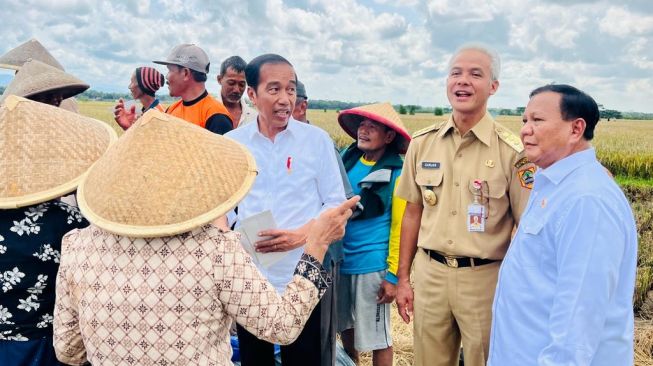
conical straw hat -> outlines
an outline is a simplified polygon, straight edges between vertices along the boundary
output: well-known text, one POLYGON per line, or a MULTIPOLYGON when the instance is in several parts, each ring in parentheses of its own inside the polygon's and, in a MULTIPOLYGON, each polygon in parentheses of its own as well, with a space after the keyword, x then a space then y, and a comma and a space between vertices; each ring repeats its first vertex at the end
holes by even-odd
POLYGON ((232 209, 247 193, 253 184, 257 173, 254 158, 246 148, 233 140, 216 134, 180 119, 151 109, 136 121, 89 171, 78 188, 78 204, 85 217, 94 224, 114 234, 132 237, 158 237, 174 235, 188 231, 212 221, 232 209))
POLYGON ((106 123, 66 111, 60 108, 14 96, 8 96, 0 108, 0 208, 14 208, 43 202, 63 195, 75 190, 82 175, 105 151, 111 142, 117 139, 115 131, 106 123))
POLYGON ((342 111, 338 114, 338 121, 340 125, 348 135, 357 140, 357 130, 361 121, 366 118, 385 125, 394 130, 397 134, 395 138, 397 147, 400 153, 405 153, 408 147, 411 138, 399 116, 390 103, 380 103, 376 104, 366 105, 342 111))
POLYGON ((37 39, 32 39, 24 43, 9 51, 0 57, 0 68, 19 70, 25 62, 26 62, 30 59, 40 61, 63 71, 64 68, 37 39))
POLYGON ((15 95, 23 97, 29 97, 39 93, 57 90, 61 90, 64 99, 69 98, 78 94, 89 88, 89 85, 77 78, 63 71, 36 60, 30 60, 23 65, 12 81, 7 87, 4 93, 0 99, 0 103, 8 95, 15 95))

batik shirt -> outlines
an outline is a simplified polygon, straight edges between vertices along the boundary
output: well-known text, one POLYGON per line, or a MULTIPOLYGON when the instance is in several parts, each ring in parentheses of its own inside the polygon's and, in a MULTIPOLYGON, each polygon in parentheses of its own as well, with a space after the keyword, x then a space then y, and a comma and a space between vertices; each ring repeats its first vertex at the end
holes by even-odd
POLYGON ((57 200, 17 209, 0 210, 0 340, 9 340, 24 341, 51 336, 54 304, 55 300, 55 281, 60 259, 61 238, 70 230, 87 226, 88 222, 82 217, 77 208, 57 200))
POLYGON ((63 238, 61 267, 57 280, 57 300, 54 317, 54 344, 58 359, 67 364, 78 365, 87 360, 94 365, 137 365, 141 366, 172 365, 231 365, 231 347, 229 341, 229 330, 234 320, 259 338, 275 343, 288 344, 295 340, 302 330, 307 319, 330 283, 330 279, 316 259, 304 253, 296 266, 293 277, 282 296, 265 280, 241 245, 236 232, 222 232, 210 225, 171 237, 134 239, 111 234, 92 225, 86 229, 73 231, 63 238))

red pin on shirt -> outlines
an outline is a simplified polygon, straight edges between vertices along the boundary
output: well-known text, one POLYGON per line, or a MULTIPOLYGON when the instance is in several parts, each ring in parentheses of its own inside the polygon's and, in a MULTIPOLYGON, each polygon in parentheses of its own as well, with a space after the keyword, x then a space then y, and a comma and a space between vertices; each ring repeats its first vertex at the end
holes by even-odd
POLYGON ((287 173, 289 174, 291 173, 292 157, 289 156, 287 159, 286 165, 287 169, 287 173))

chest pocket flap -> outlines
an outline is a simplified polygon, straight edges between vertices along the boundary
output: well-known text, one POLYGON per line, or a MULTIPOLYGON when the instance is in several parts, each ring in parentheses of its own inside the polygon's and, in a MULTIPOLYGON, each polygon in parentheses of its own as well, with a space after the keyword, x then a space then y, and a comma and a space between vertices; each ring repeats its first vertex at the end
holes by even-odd
POLYGON ((443 171, 440 169, 418 169, 416 173, 415 182, 419 185, 423 187, 427 186, 434 187, 438 187, 442 184, 443 178, 443 171))

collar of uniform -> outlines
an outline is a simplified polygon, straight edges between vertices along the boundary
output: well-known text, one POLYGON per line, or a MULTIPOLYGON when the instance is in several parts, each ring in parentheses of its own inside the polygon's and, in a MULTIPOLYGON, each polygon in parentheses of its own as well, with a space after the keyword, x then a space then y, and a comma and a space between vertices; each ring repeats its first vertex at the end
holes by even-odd
POLYGON ((539 170, 540 175, 545 177, 554 184, 557 185, 567 176, 579 167, 586 164, 596 161, 595 149, 591 146, 590 148, 577 152, 562 159, 556 162, 547 168, 539 170))
MULTIPOLYGON (((488 146, 490 146, 492 133, 494 126, 494 121, 490 114, 486 112, 486 113, 482 118, 471 130, 478 139, 482 142, 488 146)), ((443 138, 452 130, 456 128, 455 124, 453 120, 453 115, 451 115, 447 122, 439 132, 439 136, 443 138)))
POLYGON ((490 146, 492 138, 494 127, 494 121, 490 114, 487 112, 483 117, 471 130, 478 139, 487 146, 490 146))
POLYGON ((438 137, 443 138, 452 130, 455 128, 455 124, 451 115, 448 120, 445 124, 438 132, 438 137))
MULTIPOLYGON (((291 136, 295 135, 298 127, 297 126, 298 122, 291 117, 290 116, 286 129, 278 134, 276 135, 283 134, 287 131, 287 134, 291 136)), ((248 125, 252 125, 249 135, 250 140, 254 138, 255 136, 259 135, 267 139, 267 137, 260 132, 258 121, 258 115, 255 120, 248 125)))

